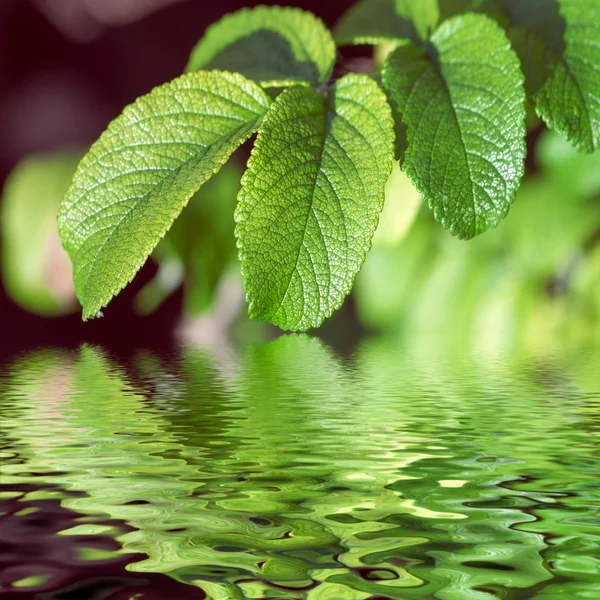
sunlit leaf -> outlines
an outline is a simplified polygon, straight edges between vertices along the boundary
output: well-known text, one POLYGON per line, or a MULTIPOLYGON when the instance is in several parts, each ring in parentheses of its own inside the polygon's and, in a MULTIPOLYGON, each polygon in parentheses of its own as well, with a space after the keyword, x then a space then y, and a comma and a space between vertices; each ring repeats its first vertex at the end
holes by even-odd
POLYGON ((271 322, 285 329, 302 330, 318 326, 340 306, 348 293, 369 249, 383 204, 385 184, 391 169, 393 137, 392 121, 389 107, 379 87, 367 76, 347 75, 338 81, 326 100, 312 89, 296 87, 281 93, 262 122, 254 150, 243 179, 236 216, 236 232, 250 313, 253 318, 271 322))
POLYGON ((526 88, 538 114, 547 124, 568 138, 581 151, 592 152, 600 147, 600 3, 595 0, 439 0, 442 16, 448 16, 468 10, 484 13, 495 19, 505 28, 518 55, 526 78, 526 88))
POLYGON ((395 108, 397 122, 405 127, 407 145, 402 166, 428 202, 436 217, 452 234, 462 238, 470 238, 496 225, 507 213, 523 174, 525 153, 524 93, 518 61, 503 31, 490 19, 481 15, 468 14, 445 21, 435 33, 427 50, 406 42, 389 55, 383 70, 384 85, 395 108))
POLYGON ((157 88, 128 107, 108 128, 81 162, 59 213, 59 227, 63 243, 71 258, 76 292, 83 307, 83 319, 91 318, 130 281, 195 192, 223 165, 233 151, 251 135, 269 106, 269 99, 260 87, 240 75, 214 71, 188 74, 157 88))

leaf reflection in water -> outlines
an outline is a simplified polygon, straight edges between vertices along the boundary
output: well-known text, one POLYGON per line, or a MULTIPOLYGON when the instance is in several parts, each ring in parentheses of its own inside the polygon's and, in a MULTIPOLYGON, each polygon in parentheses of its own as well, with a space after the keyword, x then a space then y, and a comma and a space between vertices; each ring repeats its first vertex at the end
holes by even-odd
POLYGON ((19 503, 50 497, 78 515, 67 528, 53 532, 55 542, 66 536, 112 536, 118 543, 109 556, 134 553, 129 571, 164 574, 210 598, 305 598, 313 600, 380 598, 462 600, 496 598, 551 600, 558 598, 591 598, 598 592, 600 543, 598 442, 600 397, 595 371, 597 352, 558 356, 533 355, 495 356, 480 354, 457 357, 436 352, 436 346, 394 347, 381 340, 366 341, 349 357, 339 357, 319 340, 303 336, 283 336, 270 344, 214 353, 184 347, 167 359, 144 350, 123 365, 99 348, 84 346, 77 351, 45 350, 32 353, 11 364, 0 379, 3 447, 2 482, 6 499, 14 488, 29 489, 15 500, 19 503), (106 522, 127 524, 110 528, 106 522))

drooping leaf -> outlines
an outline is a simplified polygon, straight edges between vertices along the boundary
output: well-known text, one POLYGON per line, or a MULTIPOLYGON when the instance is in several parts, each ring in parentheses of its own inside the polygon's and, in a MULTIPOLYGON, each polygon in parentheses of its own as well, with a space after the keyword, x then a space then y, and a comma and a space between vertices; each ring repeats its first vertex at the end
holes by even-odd
POLYGON ((108 128, 80 163, 72 184, 64 200, 58 217, 60 234, 72 261, 76 293, 83 306, 83 319, 90 318, 130 281, 196 190, 220 168, 235 149, 251 135, 269 106, 269 99, 260 88, 240 75, 214 71, 188 74, 157 88, 128 107, 108 128))
POLYGON ((236 215, 236 232, 251 318, 269 321, 285 329, 302 330, 318 326, 339 307, 348 293, 368 251, 383 203, 385 184, 391 169, 393 142, 393 126, 389 107, 379 87, 369 77, 351 74, 339 80, 326 99, 311 89, 296 87, 283 92, 274 103, 261 124, 256 144, 243 179, 236 215))
POLYGON ((8 178, 2 196, 0 218, 0 237, 2 241, 1 264, 0 270, 5 288, 14 301, 27 310, 48 316, 73 311, 77 306, 72 283, 69 259, 61 245, 56 229, 56 217, 61 199, 68 187, 81 155, 70 151, 29 157, 18 164, 8 178))
POLYGON ((524 103, 525 95, 518 61, 504 33, 497 24, 483 15, 467 14, 444 22, 435 33, 427 50, 421 49, 408 42, 396 49, 388 58, 383 70, 383 81, 396 111, 397 120, 405 126, 407 144, 403 166, 444 227, 459 238, 470 238, 494 226, 507 214, 524 170, 525 144, 524 103))
POLYGON ((508 31, 521 61, 526 77, 527 90, 535 102, 537 113, 548 125, 567 137, 578 149, 591 153, 600 147, 600 2, 596 0, 498 0, 508 14, 512 24, 508 31))
POLYGON ((525 78, 526 90, 535 107, 537 113, 548 125, 567 137, 581 151, 592 152, 600 147, 600 3, 596 0, 439 0, 442 18, 468 10, 481 12, 495 19, 507 32, 514 48, 520 59, 525 78))
POLYGON ((296 8, 259 6, 252 9, 246 9, 227 15, 207 29, 206 33, 193 50, 186 71, 220 69, 237 72, 260 83, 266 87, 290 85, 303 82, 317 86, 328 81, 335 61, 336 51, 332 36, 321 20, 311 13, 296 8))

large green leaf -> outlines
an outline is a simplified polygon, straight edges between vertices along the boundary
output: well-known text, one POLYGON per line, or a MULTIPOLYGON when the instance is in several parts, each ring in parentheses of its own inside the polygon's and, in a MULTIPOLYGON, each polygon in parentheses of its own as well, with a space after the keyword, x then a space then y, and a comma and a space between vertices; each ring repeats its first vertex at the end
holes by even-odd
POLYGON ((518 60, 501 28, 484 15, 467 14, 444 22, 432 37, 431 43, 426 50, 407 42, 398 48, 388 57, 383 70, 383 81, 397 113, 397 119, 406 129, 406 146, 403 166, 433 210, 436 217, 451 233, 461 238, 470 238, 497 224, 507 213, 523 173, 525 152, 524 93, 518 60))
POLYGON ((379 87, 369 77, 351 74, 339 80, 326 99, 310 88, 296 87, 281 93, 261 124, 256 144, 243 179, 236 216, 236 232, 251 318, 269 321, 285 329, 302 330, 317 326, 340 306, 348 293, 368 251, 383 203, 385 184, 391 169, 393 144, 393 126, 389 107, 379 87))
POLYGON ((220 168, 235 149, 254 131, 269 105, 269 99, 260 88, 240 75, 213 71, 188 74, 157 88, 128 107, 108 128, 80 163, 72 184, 64 200, 58 217, 60 234, 72 261, 76 293, 83 306, 83 319, 91 317, 130 281, 196 190, 220 168))
POLYGON ((282 86, 305 82, 317 86, 329 80, 336 57, 335 45, 330 33, 321 20, 311 13, 296 8, 259 6, 253 9, 246 9, 227 15, 207 29, 206 33, 193 50, 186 71, 220 69, 238 72, 266 86, 282 86))

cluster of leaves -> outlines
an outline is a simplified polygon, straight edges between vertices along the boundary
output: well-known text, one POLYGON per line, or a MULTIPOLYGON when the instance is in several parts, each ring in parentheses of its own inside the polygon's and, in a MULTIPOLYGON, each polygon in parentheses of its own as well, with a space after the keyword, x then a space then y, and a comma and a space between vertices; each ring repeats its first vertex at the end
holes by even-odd
POLYGON ((95 316, 133 277, 193 195, 255 131, 258 135, 242 183, 235 212, 235 230, 250 316, 294 331, 318 326, 343 303, 368 252, 384 202, 384 191, 395 156, 443 226, 459 238, 470 238, 496 225, 507 213, 524 171, 527 104, 551 127, 564 134, 578 149, 592 153, 600 144, 600 4, 594 0, 362 0, 341 19, 333 36, 316 16, 298 9, 262 6, 228 15, 209 28, 192 53, 184 75, 154 90, 125 109, 82 159, 59 213, 59 232, 73 263, 75 288, 86 319, 95 316), (374 77, 350 73, 332 81, 337 44, 391 44, 393 48, 374 77))

